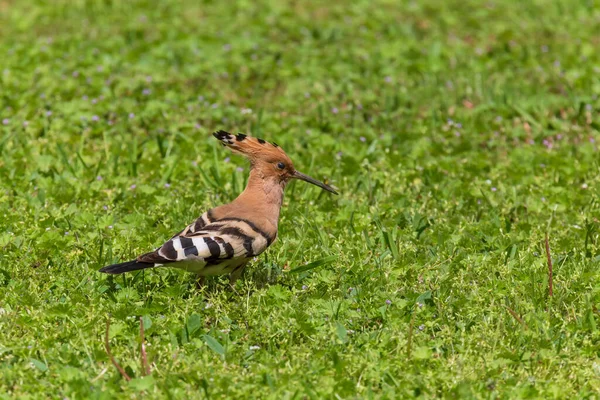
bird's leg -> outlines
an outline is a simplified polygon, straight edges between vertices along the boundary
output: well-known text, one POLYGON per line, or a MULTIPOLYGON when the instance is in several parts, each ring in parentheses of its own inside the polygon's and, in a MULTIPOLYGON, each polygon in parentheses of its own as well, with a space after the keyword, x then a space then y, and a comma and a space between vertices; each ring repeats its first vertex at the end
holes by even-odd
POLYGON ((233 288, 233 286, 238 279, 242 276, 246 268, 247 263, 245 263, 235 268, 230 274, 230 284, 233 288))
POLYGON ((196 282, 196 286, 197 290, 201 290, 204 286, 205 285, 206 277, 201 275, 198 275, 196 282))

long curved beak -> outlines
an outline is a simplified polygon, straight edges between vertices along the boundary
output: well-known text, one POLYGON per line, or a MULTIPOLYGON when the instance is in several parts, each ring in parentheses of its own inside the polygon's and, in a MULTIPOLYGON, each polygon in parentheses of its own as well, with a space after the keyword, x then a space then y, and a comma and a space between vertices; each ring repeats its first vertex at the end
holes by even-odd
POLYGON ((309 176, 297 171, 295 171, 293 175, 293 177, 315 185, 321 188, 334 194, 338 195, 338 192, 337 192, 330 186, 309 176))

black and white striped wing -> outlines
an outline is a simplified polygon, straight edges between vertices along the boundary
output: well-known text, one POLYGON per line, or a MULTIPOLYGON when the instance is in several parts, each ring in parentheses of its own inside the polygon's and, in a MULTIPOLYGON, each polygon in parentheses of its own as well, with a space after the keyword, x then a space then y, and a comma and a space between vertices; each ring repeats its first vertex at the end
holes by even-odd
POLYGON ((244 252, 243 249, 236 249, 237 245, 229 242, 229 238, 210 235, 199 235, 194 237, 176 236, 165 243, 155 251, 138 257, 138 261, 152 263, 157 265, 172 264, 182 262, 195 264, 193 269, 200 269, 205 266, 219 264, 231 259, 243 257, 244 252))
POLYGON ((203 214, 195 221, 191 224, 187 226, 184 230, 173 236, 173 237, 182 236, 190 236, 196 233, 201 232, 202 228, 216 220, 212 214, 212 209, 203 214))
POLYGON ((271 245, 275 238, 271 236, 259 228, 253 223, 247 219, 234 217, 225 217, 217 220, 201 228, 201 230, 195 233, 189 233, 190 238, 196 235, 216 235, 222 238, 227 238, 228 242, 234 247, 236 254, 243 253, 244 257, 249 258, 259 255, 271 245))
POLYGON ((155 251, 138 257, 138 261, 142 262, 153 263, 157 266, 167 264, 174 267, 181 267, 198 272, 208 267, 222 264, 223 268, 222 273, 230 272, 228 267, 245 263, 248 259, 260 254, 275 240, 250 221, 242 218, 235 218, 231 217, 216 219, 208 211, 181 232, 177 234, 155 251))
MULTIPOLYGON (((209 210, 178 234, 173 237, 182 236, 192 238, 198 236, 210 236, 214 235, 222 238, 226 240, 236 248, 243 246, 247 258, 259 255, 261 253, 272 244, 276 237, 271 236, 249 220, 244 218, 233 217, 217 218, 209 210)), ((236 250, 236 256, 238 255, 236 250)))

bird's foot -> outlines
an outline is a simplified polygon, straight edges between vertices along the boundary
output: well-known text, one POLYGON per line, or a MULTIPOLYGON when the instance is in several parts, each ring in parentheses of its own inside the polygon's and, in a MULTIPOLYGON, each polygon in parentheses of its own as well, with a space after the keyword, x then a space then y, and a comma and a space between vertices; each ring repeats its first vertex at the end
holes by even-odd
POLYGON ((206 281, 206 277, 204 276, 198 276, 198 277, 196 281, 196 288, 199 292, 205 285, 206 281))

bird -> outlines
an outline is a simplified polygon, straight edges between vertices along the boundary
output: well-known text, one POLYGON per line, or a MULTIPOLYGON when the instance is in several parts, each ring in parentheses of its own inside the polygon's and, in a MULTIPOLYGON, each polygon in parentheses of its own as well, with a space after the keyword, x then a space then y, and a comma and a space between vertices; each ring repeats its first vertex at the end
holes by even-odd
POLYGON ((277 239, 279 217, 286 185, 293 179, 305 181, 337 195, 337 191, 327 184, 315 179, 296 170, 291 159, 277 143, 239 133, 235 135, 222 130, 213 132, 213 136, 234 153, 244 156, 250 161, 250 171, 247 184, 243 192, 231 202, 210 209, 155 250, 141 255, 134 260, 103 267, 98 271, 109 274, 119 274, 151 268, 162 267, 178 268, 198 275, 197 287, 203 287, 206 277, 229 274, 230 285, 233 285, 242 275, 249 261, 264 252, 277 239))

